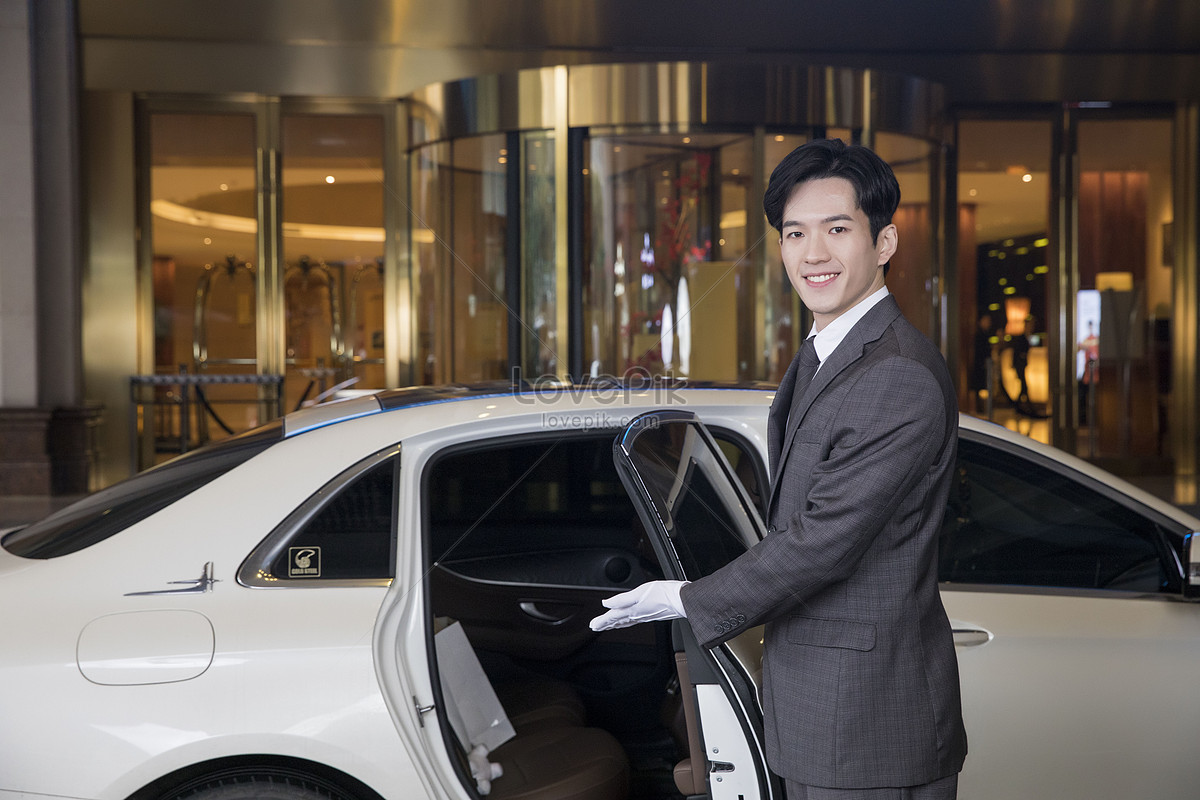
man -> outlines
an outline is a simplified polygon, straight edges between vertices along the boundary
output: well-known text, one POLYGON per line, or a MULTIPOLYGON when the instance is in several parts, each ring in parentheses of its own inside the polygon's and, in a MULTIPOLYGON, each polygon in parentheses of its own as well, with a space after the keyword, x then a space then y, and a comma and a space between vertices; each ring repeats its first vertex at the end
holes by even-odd
POLYGON ((773 485, 767 510, 768 535, 751 550, 713 574, 693 582, 656 581, 604 601, 611 610, 591 623, 597 630, 686 615, 701 645, 711 647, 765 622, 763 679, 768 762, 786 781, 789 800, 946 800, 954 797, 966 750, 955 647, 937 586, 937 542, 955 459, 958 422, 955 395, 945 362, 935 347, 904 319, 883 280, 898 239, 891 220, 899 201, 899 187, 889 166, 868 149, 830 140, 806 143, 787 156, 773 172, 763 203, 767 219, 781 234, 781 255, 789 280, 815 318, 813 331, 785 374, 770 410, 768 431, 773 485))

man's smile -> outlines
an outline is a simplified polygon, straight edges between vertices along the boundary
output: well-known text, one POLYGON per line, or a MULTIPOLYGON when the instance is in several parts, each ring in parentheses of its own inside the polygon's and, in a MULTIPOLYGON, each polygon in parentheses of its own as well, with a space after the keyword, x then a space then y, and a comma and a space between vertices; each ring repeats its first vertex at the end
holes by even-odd
POLYGON ((826 283, 836 277, 838 273, 824 273, 822 274, 818 274, 805 276, 805 280, 811 283, 822 284, 826 283))

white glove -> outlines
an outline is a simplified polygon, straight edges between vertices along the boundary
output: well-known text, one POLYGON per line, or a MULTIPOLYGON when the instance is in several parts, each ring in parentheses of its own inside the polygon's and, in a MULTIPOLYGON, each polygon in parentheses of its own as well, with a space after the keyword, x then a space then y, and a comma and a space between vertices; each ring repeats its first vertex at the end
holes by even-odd
POLYGON ((590 623, 591 630, 600 631, 631 626, 639 623, 687 617, 679 594, 681 589, 687 582, 675 580, 660 580, 646 583, 634 589, 603 600, 602 603, 609 611, 593 619, 590 623))

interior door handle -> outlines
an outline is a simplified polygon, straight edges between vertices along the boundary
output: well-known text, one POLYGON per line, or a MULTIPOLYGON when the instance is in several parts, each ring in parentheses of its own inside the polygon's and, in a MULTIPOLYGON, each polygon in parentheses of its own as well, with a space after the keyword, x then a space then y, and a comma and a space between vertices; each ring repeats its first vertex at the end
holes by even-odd
POLYGON ((556 613, 545 610, 535 601, 521 601, 518 605, 521 611, 530 617, 540 622, 556 625, 566 621, 574 614, 576 608, 554 603, 556 613))
POLYGON ((988 631, 983 629, 967 627, 955 627, 952 629, 955 647, 969 647, 982 645, 992 641, 993 635, 988 631))

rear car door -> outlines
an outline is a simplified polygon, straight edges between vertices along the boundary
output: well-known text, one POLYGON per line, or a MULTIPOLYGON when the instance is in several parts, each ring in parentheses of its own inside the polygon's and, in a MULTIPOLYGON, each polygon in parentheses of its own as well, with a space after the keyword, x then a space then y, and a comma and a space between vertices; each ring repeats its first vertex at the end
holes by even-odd
POLYGON ((1103 482, 1046 453, 964 429, 960 436, 957 470, 940 543, 940 576, 943 601, 954 626, 970 750, 959 786, 963 798, 1193 797, 1200 772, 1195 743, 1200 740, 1200 695, 1194 689, 1196 664, 1200 661, 1200 605, 1183 599, 1180 556, 1187 527, 1126 494, 1118 481, 1103 482))
MULTIPOLYGON (((755 503, 709 431, 691 412, 659 411, 637 417, 614 442, 614 458, 622 481, 634 501, 667 578, 689 580, 702 578, 743 553, 759 539, 764 531, 755 503)), ((761 629, 754 629, 712 650, 699 647, 686 620, 678 620, 674 632, 677 660, 687 664, 680 672, 680 684, 694 704, 693 742, 690 770, 696 781, 692 794, 706 793, 714 800, 749 800, 782 796, 781 788, 766 768, 762 734, 761 683, 761 629)))

